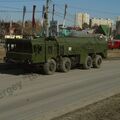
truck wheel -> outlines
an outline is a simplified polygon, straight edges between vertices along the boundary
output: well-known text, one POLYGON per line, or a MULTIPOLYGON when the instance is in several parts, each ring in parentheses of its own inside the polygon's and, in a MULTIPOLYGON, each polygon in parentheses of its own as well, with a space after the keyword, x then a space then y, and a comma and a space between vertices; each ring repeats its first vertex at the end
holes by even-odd
POLYGON ((86 69, 90 69, 92 66, 92 60, 91 56, 87 56, 84 64, 83 63, 83 68, 86 69))
POLYGON ((54 73, 56 70, 56 64, 55 60, 51 59, 49 60, 48 61, 48 62, 44 64, 43 68, 44 72, 46 75, 50 75, 54 74, 54 73))
POLYGON ((96 68, 100 68, 100 67, 102 63, 102 57, 100 55, 96 55, 95 59, 93 61, 93 67, 96 68))
POLYGON ((60 63, 60 71, 62 72, 66 72, 70 71, 71 67, 71 60, 68 58, 66 57, 62 59, 60 63))
POLYGON ((24 64, 23 64, 19 67, 22 67, 25 72, 30 72, 31 70, 31 69, 28 65, 24 64))

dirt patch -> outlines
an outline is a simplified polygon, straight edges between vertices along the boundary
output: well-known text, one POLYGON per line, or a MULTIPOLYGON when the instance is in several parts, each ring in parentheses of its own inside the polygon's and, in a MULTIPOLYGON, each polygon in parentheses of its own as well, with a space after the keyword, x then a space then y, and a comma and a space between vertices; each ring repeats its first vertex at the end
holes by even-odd
POLYGON ((3 60, 6 54, 4 46, 4 44, 0 44, 0 62, 3 62, 3 60))
POLYGON ((120 94, 113 96, 104 100, 98 102, 85 107, 75 111, 69 113, 59 117, 52 119, 53 120, 120 120, 120 94))

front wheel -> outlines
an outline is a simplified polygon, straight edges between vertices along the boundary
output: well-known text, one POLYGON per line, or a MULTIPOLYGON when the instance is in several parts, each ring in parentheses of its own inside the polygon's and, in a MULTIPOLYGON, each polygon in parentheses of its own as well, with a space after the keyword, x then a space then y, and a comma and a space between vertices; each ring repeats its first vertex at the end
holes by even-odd
POLYGON ((44 72, 46 75, 50 75, 54 74, 54 73, 56 70, 56 61, 53 59, 51 59, 47 61, 48 62, 44 64, 43 68, 44 72))
POLYGON ((95 59, 93 61, 93 67, 96 68, 100 68, 100 67, 102 63, 102 57, 100 55, 96 55, 95 59))

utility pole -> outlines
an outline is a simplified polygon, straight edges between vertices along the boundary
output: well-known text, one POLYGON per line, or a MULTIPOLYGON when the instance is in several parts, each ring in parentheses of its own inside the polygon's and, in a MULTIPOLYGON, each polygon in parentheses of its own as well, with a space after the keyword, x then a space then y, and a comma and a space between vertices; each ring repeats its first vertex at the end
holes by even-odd
POLYGON ((36 23, 35 18, 36 6, 37 5, 33 5, 33 10, 32 23, 32 29, 33 35, 35 33, 36 23))
POLYGON ((42 14, 41 26, 42 28, 42 34, 40 35, 45 35, 46 28, 45 27, 45 5, 43 5, 42 14))
POLYGON ((54 21, 54 17, 55 11, 55 4, 53 4, 53 8, 52 17, 52 21, 54 21))
POLYGON ((42 14, 42 18, 44 21, 45 17, 45 5, 43 5, 42 14))
POLYGON ((12 29, 13 25, 13 22, 11 18, 10 22, 9 33, 11 36, 13 33, 13 27, 12 29))
POLYGON ((26 10, 26 6, 23 7, 23 12, 22 25, 22 36, 24 33, 24 28, 25 24, 24 23, 26 10))
POLYGON ((65 21, 67 13, 67 7, 68 7, 66 3, 65 5, 65 9, 64 14, 63 25, 63 29, 65 26, 65 21))
POLYGON ((45 15, 44 14, 45 18, 46 31, 46 37, 50 36, 49 35, 49 20, 48 22, 49 16, 48 15, 49 3, 50 0, 46 0, 46 4, 45 15))

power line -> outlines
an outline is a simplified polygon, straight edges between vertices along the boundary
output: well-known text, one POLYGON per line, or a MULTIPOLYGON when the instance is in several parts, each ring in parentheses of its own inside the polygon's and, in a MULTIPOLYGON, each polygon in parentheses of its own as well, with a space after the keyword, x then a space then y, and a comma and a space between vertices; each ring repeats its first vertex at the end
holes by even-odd
MULTIPOLYGON (((22 13, 24 11, 16 11, 10 10, 12 11, 8 10, 0 10, 0 13, 22 13)), ((26 13, 32 13, 34 11, 26 11, 26 13)), ((43 11, 36 11, 36 13, 41 13, 43 11)))
POLYGON ((10 9, 21 10, 21 8, 12 7, 6 6, 0 6, 0 8, 6 8, 10 9))
MULTIPOLYGON (((67 18, 66 19, 67 23, 72 23, 74 26, 74 21, 67 18)), ((64 17, 60 15, 55 13, 57 17, 62 18, 64 17)))
POLYGON ((43 1, 45 0, 28 0, 30 1, 24 0, 18 0, 20 1, 16 0, 12 0, 8 1, 9 0, 3 1, 4 0, 0 1, 2 3, 10 3, 8 2, 12 3, 10 2, 14 3, 12 2, 17 3, 21 3, 19 2, 23 3, 30 2, 36 2, 43 1))
MULTIPOLYGON (((69 8, 72 9, 77 10, 81 10, 91 12, 89 11, 97 13, 95 12, 100 13, 101 13, 113 15, 120 15, 120 13, 111 12, 107 11, 104 11, 93 9, 84 8, 76 6, 70 5, 69 4, 69 8)), ((64 4, 53 3, 58 6, 63 6, 64 4)))
MULTIPOLYGON (((74 14, 67 12, 67 16, 70 17, 75 17, 75 14, 74 14)), ((62 7, 61 9, 58 5, 57 8, 58 9, 62 11, 63 9, 62 7)), ((61 12, 61 14, 62 14, 62 13, 61 12)))
MULTIPOLYGON (((64 15, 65 14, 55 11, 55 15, 58 17, 59 17, 63 19, 64 15)), ((67 18, 66 17, 67 22, 74 24, 75 21, 73 20, 75 19, 67 18)))

